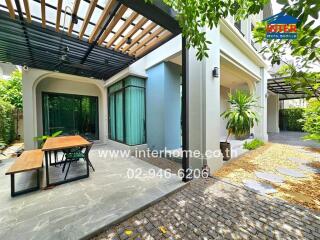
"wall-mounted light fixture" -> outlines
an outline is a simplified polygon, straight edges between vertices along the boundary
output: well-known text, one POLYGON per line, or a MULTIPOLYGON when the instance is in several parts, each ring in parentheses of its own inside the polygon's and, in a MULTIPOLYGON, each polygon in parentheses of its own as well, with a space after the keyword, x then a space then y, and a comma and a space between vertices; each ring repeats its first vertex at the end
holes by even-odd
POLYGON ((212 76, 216 78, 219 77, 219 68, 218 67, 214 67, 214 68, 212 72, 212 76))
POLYGON ((132 43, 132 39, 130 37, 128 38, 127 38, 126 42, 127 44, 131 44, 132 43))
POLYGON ((76 14, 72 14, 72 23, 77 24, 78 22, 78 16, 76 14))

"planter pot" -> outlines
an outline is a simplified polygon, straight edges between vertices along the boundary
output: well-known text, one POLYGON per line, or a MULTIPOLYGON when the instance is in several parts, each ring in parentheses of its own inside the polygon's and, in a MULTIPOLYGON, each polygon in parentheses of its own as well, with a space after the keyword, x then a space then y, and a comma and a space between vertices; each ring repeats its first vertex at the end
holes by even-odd
POLYGON ((239 136, 236 135, 235 138, 237 140, 245 140, 249 138, 250 137, 250 133, 248 132, 247 134, 239 136))
POLYGON ((231 159, 231 146, 229 142, 220 142, 220 148, 223 155, 223 160, 226 161, 231 159))

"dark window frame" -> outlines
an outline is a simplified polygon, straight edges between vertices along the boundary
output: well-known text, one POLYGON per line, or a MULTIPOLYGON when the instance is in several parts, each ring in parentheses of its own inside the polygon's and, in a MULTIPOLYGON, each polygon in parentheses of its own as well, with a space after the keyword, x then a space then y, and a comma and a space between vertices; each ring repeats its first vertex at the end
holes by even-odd
POLYGON ((91 139, 95 141, 100 140, 100 125, 99 112, 99 97, 97 96, 84 95, 67 93, 49 92, 41 92, 42 110, 42 131, 44 136, 45 134, 45 118, 44 103, 44 99, 45 95, 65 96, 74 96, 80 98, 84 97, 95 98, 97 101, 97 110, 96 108, 97 116, 97 124, 96 128, 97 133, 96 134, 97 138, 95 139, 91 139))
MULTIPOLYGON (((125 86, 125 81, 129 78, 125 78, 109 86, 108 87, 108 139, 117 142, 130 146, 136 146, 144 144, 148 143, 147 142, 147 137, 146 118, 146 87, 144 82, 144 87, 133 85, 132 84, 125 86), (143 122, 144 130, 144 140, 142 143, 138 144, 127 144, 126 141, 126 116, 125 95, 126 89, 131 87, 144 89, 144 103, 145 107, 144 116, 144 124, 143 122), (114 97, 116 93, 121 92, 122 92, 122 101, 123 105, 122 109, 123 123, 123 141, 121 141, 117 139, 116 125, 116 114, 115 117, 115 139, 111 138, 111 127, 110 120, 111 122, 110 107, 111 102, 109 97, 113 96, 114 97), (121 88, 117 89, 117 90, 110 93, 110 88, 115 85, 121 83, 121 88)), ((116 106, 116 104, 115 99, 114 101, 114 110, 116 106)), ((146 78, 142 80, 146 81, 146 78)))

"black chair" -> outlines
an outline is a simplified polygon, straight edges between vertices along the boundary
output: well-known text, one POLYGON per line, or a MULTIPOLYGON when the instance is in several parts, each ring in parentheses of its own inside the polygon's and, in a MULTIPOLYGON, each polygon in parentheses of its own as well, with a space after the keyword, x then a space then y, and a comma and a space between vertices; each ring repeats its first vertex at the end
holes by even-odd
POLYGON ((69 164, 68 165, 64 180, 65 179, 66 180, 70 167, 71 163, 74 162, 78 161, 81 159, 85 159, 83 160, 88 161, 89 167, 91 167, 94 172, 95 170, 90 160, 89 159, 89 153, 93 145, 93 143, 91 143, 91 144, 84 148, 74 148, 69 151, 65 151, 64 155, 65 161, 64 159, 64 164, 62 170, 63 173, 67 164, 69 164))

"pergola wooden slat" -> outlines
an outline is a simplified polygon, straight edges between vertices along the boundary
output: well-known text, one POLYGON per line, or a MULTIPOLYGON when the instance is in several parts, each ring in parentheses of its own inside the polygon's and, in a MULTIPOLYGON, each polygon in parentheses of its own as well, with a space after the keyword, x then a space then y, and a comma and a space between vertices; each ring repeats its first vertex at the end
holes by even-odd
POLYGON ((44 28, 46 28, 46 17, 45 4, 45 0, 41 0, 41 12, 42 26, 44 28))
POLYGON ((89 39, 89 43, 92 43, 95 39, 98 34, 98 33, 101 29, 108 16, 111 12, 116 3, 116 0, 111 0, 107 2, 106 6, 103 11, 92 33, 89 39))
POLYGON ((129 55, 134 55, 136 51, 137 51, 142 48, 153 39, 159 35, 166 30, 161 27, 160 27, 150 35, 143 39, 139 44, 134 46, 134 47, 129 50, 129 55))
POLYGON ((57 8, 56 23, 56 31, 59 32, 60 30, 60 22, 61 16, 62 4, 63 0, 58 0, 57 8))
POLYGON ((76 17, 79 7, 80 3, 80 0, 75 0, 74 3, 73 7, 72 14, 68 30, 68 35, 70 36, 72 33, 73 28, 74 24, 73 18, 76 17))
POLYGON ((7 8, 9 12, 11 18, 14 19, 15 17, 15 13, 11 0, 5 0, 6 2, 7 8))
POLYGON ((83 37, 89 22, 92 15, 94 11, 97 4, 98 0, 92 0, 90 3, 89 8, 87 12, 84 20, 80 31, 79 34, 79 39, 82 39, 83 37))
POLYGON ((114 49, 117 51, 119 51, 120 47, 124 44, 126 43, 126 41, 134 35, 148 20, 149 19, 147 19, 143 17, 143 18, 139 20, 139 21, 131 30, 115 47, 114 49))
POLYGON ((132 40, 131 44, 127 44, 127 46, 123 48, 123 52, 126 52, 128 49, 139 41, 145 36, 158 25, 154 24, 156 23, 150 23, 139 35, 132 40))
POLYGON ((158 42, 160 42, 168 38, 172 35, 169 31, 165 31, 164 33, 157 38, 155 38, 147 45, 136 53, 136 56, 139 57, 140 57, 151 50, 154 47, 160 43, 158 42))
POLYGON ((29 4, 29 0, 23 0, 26 14, 27 18, 27 20, 30 24, 32 20, 31 17, 29 4))
POLYGON ((132 12, 130 16, 128 18, 120 28, 114 35, 107 43, 106 47, 109 48, 113 45, 113 44, 127 28, 127 27, 131 25, 134 20, 139 16, 139 14, 135 12, 132 12))
POLYGON ((98 44, 101 45, 107 37, 118 22, 122 17, 124 13, 125 13, 128 8, 126 6, 122 5, 118 11, 115 16, 110 23, 103 33, 99 40, 98 39, 98 44))

